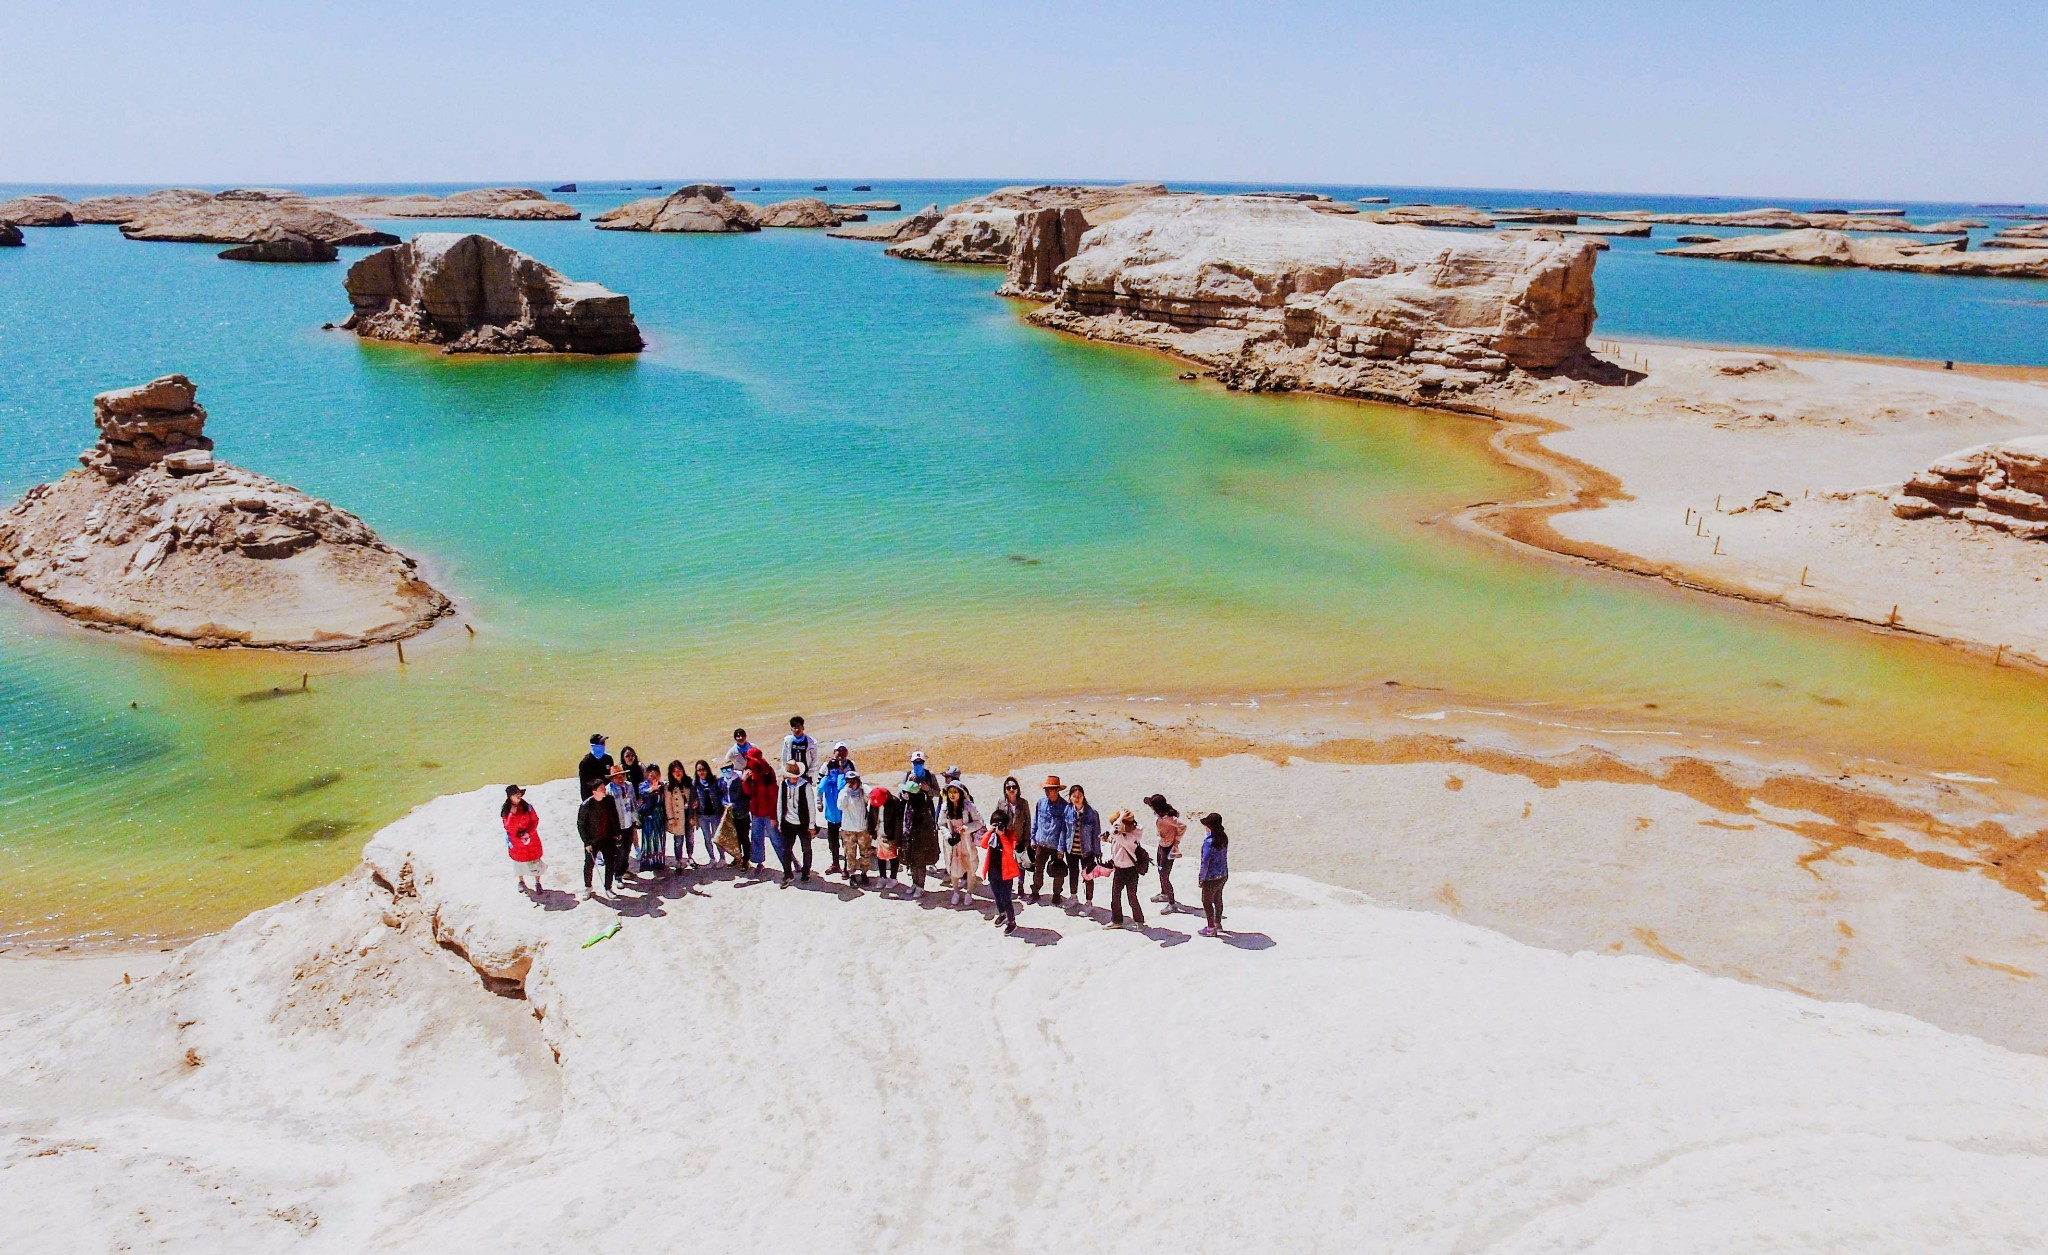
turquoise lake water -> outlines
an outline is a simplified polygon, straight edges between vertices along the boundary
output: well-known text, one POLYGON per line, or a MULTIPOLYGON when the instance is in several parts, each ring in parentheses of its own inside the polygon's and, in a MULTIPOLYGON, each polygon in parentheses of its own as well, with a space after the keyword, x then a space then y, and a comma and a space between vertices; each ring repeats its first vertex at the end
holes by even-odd
MULTIPOLYGON (((562 775, 592 726, 665 757, 710 750, 720 726, 782 710, 1075 693, 1272 693, 1403 680, 1485 699, 1631 713, 1793 745, 1926 757, 1993 773, 2038 771, 2044 721, 2041 685, 1927 648, 1520 557, 1424 522, 1457 506, 1531 490, 1487 453, 1481 421, 1313 399, 1244 397, 1175 382, 1173 362, 1038 332, 993 295, 996 271, 911 264, 811 231, 711 237, 599 233, 585 223, 410 224, 387 230, 480 229, 569 273, 630 295, 651 351, 628 361, 451 359, 319 329, 346 314, 340 267, 220 263, 209 246, 131 244, 105 226, 30 232, 30 247, 0 253, 0 497, 65 473, 92 438, 91 395, 176 370, 194 378, 222 456, 342 504, 421 559, 479 633, 441 632, 413 644, 404 670, 387 650, 332 658, 172 650, 80 631, 11 598, 0 601, 0 939, 178 934, 212 927, 345 869, 364 833, 427 797, 498 780, 562 775)), ((2043 284, 1676 262, 1622 240, 1599 261, 1601 332, 2040 365, 2043 284)), ((876 184, 871 196, 942 204, 991 186, 876 184)), ((1557 194, 1421 192, 1395 198, 1558 204, 1557 194)), ((569 196, 588 214, 642 191, 569 196)), ((761 200, 810 190, 766 184, 761 200)))

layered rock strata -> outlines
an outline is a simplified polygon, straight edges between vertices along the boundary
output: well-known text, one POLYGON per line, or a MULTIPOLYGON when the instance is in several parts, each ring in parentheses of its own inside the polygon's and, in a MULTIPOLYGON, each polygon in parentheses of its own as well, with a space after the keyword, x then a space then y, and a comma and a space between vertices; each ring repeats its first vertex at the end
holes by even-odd
POLYGON ((679 188, 665 196, 636 200, 594 216, 591 222, 600 229, 665 233, 741 233, 761 230, 748 204, 730 198, 722 185, 694 184, 679 188))
POLYGON ((1423 204, 1394 207, 1386 210, 1366 212, 1363 216, 1369 221, 1384 225, 1404 225, 1424 227, 1482 229, 1494 227, 1495 217, 1473 207, 1458 205, 1431 205, 1423 204))
POLYGON ((19 197, 0 203, 0 221, 23 227, 65 227, 77 225, 72 204, 63 197, 43 194, 36 194, 19 197))
POLYGON ((1082 235, 1090 228, 1084 213, 1075 206, 1023 211, 1020 218, 1018 234, 1009 258, 1006 280, 999 290, 1000 295, 1049 300, 1058 293, 1057 269, 1078 252, 1082 235))
POLYGON ((196 387, 184 375, 170 375, 139 386, 99 394, 94 401, 94 422, 101 435, 93 448, 80 455, 81 465, 107 482, 118 482, 175 454, 205 455, 184 460, 198 469, 209 469, 212 442, 202 434, 207 414, 196 402, 196 387))
POLYGON ((1665 255, 1751 262, 1851 267, 1909 272, 2020 277, 2048 277, 2048 254, 2017 248, 1991 248, 1968 252, 1966 239, 1918 243, 1853 236, 1834 231, 1804 229, 1767 235, 1744 236, 1660 251, 1665 255))
POLYGON ((1908 519, 1943 517, 1959 519, 2028 539, 2048 539, 2048 437, 2037 437, 1983 445, 1951 454, 1911 477, 1890 499, 1894 515, 1908 519))
POLYGON ((626 298, 594 283, 574 281, 536 260, 479 234, 425 233, 404 244, 367 255, 351 267, 344 282, 353 310, 343 327, 366 338, 441 346, 446 353, 553 353, 608 354, 639 352, 644 345, 626 298))
POLYGON ((1412 402, 1487 387, 1521 372, 1553 369, 1582 355, 1594 318, 1594 245, 1582 239, 1470 237, 1323 215, 1301 205, 1243 198, 1203 196, 1156 200, 1085 234, 1075 255, 1057 268, 1054 302, 1030 316, 1034 322, 1084 335, 1166 349, 1213 366, 1226 385, 1257 390, 1305 389, 1412 402))
POLYGON ((164 189, 144 194, 117 194, 91 198, 77 203, 73 211, 78 222, 87 224, 120 225, 139 215, 206 204, 214 199, 212 194, 196 189, 164 189))
POLYGON ((97 396, 94 409, 101 441, 80 458, 86 468, 31 489, 0 518, 0 578, 42 604, 85 624, 210 646, 238 645, 301 649, 342 649, 411 636, 452 610, 449 600, 419 577, 414 561, 385 544, 357 517, 261 475, 215 462, 191 381, 176 375, 97 396))
POLYGON ((313 203, 349 217, 379 219, 440 218, 559 221, 580 220, 580 212, 570 205, 554 201, 538 189, 511 187, 469 189, 444 197, 423 193, 390 196, 360 195, 317 197, 313 203))

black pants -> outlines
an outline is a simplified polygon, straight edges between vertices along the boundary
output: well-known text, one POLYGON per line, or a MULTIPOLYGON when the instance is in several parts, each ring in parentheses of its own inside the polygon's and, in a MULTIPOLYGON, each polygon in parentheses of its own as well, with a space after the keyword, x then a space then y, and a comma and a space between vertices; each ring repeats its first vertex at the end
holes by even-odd
POLYGON ((813 847, 814 833, 806 828, 799 831, 794 838, 797 843, 798 863, 803 878, 807 880, 811 874, 813 861, 813 847))
POLYGON ((1048 865, 1053 868, 1053 890, 1055 904, 1060 900, 1065 876, 1065 868, 1056 851, 1049 847, 1033 846, 1031 850, 1032 896, 1037 897, 1042 891, 1048 865))
POLYGON ((1139 904, 1138 893, 1140 874, 1137 867, 1117 867, 1113 873, 1111 887, 1111 923, 1121 923, 1123 919, 1121 908, 1123 899, 1127 894, 1130 904, 1132 922, 1141 926, 1145 923, 1143 911, 1139 904))
POLYGON ((1223 893, 1228 877, 1226 876, 1215 880, 1201 882, 1200 886, 1203 908, 1208 927, 1220 932, 1223 915, 1223 893))
POLYGON ((584 843, 583 878, 586 890, 592 889, 595 864, 602 858, 604 865, 604 884, 608 894, 613 889, 615 876, 613 860, 610 851, 601 851, 596 844, 584 843))
POLYGON ((999 877, 993 877, 988 881, 996 909, 996 918, 1014 922, 1016 915, 1012 894, 1012 881, 999 877))
MULTIPOLYGON (((832 873, 838 873, 842 869, 841 846, 842 823, 838 822, 828 822, 825 832, 825 838, 831 860, 831 866, 828 870, 832 873)), ((809 871, 808 848, 805 870, 809 871)))
POLYGON ((930 873, 931 867, 927 864, 913 864, 911 868, 911 876, 916 890, 921 893, 924 889, 927 877, 930 873))
POLYGON ((1168 912, 1171 913, 1177 905, 1171 878, 1172 866, 1178 856, 1174 847, 1159 846, 1157 852, 1157 863, 1160 892, 1165 897, 1168 912))
POLYGON ((881 876, 893 880, 897 878, 901 865, 901 859, 877 859, 878 869, 881 876))
MULTIPOLYGON (((1070 884, 1069 892, 1078 900, 1085 894, 1087 902, 1092 906, 1095 881, 1083 879, 1089 864, 1084 856, 1070 853, 1067 857, 1068 876, 1070 884)), ((1055 898, 1057 902, 1058 894, 1056 888, 1055 898)))

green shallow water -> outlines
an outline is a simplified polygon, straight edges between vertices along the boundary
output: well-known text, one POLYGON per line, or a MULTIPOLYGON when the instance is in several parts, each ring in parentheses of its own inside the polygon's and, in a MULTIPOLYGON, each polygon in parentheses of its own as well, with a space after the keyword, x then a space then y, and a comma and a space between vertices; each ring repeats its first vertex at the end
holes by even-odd
POLYGON ((10 493, 63 472, 90 438, 90 395, 176 369, 197 380, 222 455, 342 504, 423 560, 474 625, 412 643, 403 670, 389 649, 337 657, 177 651, 80 631, 7 597, 0 621, 0 935, 16 938, 192 933, 331 877, 351 862, 362 835, 426 798, 499 780, 563 775, 593 726, 666 757, 715 747, 717 729, 762 712, 1058 694, 1270 693, 1403 680, 1485 700, 1640 715, 1790 746, 1897 757, 2007 778, 2038 778, 2048 724, 2039 681, 1932 649, 1523 557, 1423 522, 1458 506, 1532 491, 1531 479, 1494 461, 1480 421, 1303 398, 1249 398, 1174 382, 1175 363, 1037 332, 991 294, 994 272, 913 265, 807 231, 724 238, 599 234, 583 224, 490 224, 491 234, 568 272, 629 294, 654 347, 637 361, 455 360, 317 330, 345 313, 340 267, 232 266, 202 247, 128 244, 108 227, 42 232, 0 260, 0 488, 10 493))

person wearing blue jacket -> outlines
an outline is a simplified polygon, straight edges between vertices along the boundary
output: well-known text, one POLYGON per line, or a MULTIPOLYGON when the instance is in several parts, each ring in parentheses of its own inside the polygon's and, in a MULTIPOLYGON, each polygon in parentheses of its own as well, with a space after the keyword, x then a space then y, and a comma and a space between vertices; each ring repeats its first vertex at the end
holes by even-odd
POLYGON ((1200 931, 1200 935, 1213 937, 1221 935, 1223 915, 1223 891, 1229 875, 1228 858, 1229 839, 1221 816, 1215 813, 1202 815, 1200 821, 1207 831, 1200 855, 1198 878, 1206 924, 1200 931))
POLYGON ((1040 901, 1047 866, 1053 869, 1054 905, 1060 904, 1066 871, 1065 853, 1072 831, 1072 808, 1065 797, 1061 779, 1056 776, 1048 776, 1043 784, 1044 798, 1035 804, 1029 841, 1032 873, 1032 889, 1026 901, 1035 904, 1040 901))
POLYGON ((843 754, 845 747, 843 743, 836 747, 833 757, 827 760, 819 776, 818 787, 820 810, 825 826, 825 835, 831 862, 826 874, 833 875, 842 874, 841 839, 844 817, 840 801, 852 764, 843 754))
MULTIPOLYGON (((1086 904, 1092 906, 1095 880, 1086 875, 1102 862, 1102 821, 1098 811, 1089 804, 1083 787, 1077 784, 1070 787, 1067 794, 1072 818, 1067 851, 1067 861, 1070 890, 1078 903, 1085 892, 1086 904)), ((1060 899, 1056 888, 1054 903, 1059 904, 1060 899)))

